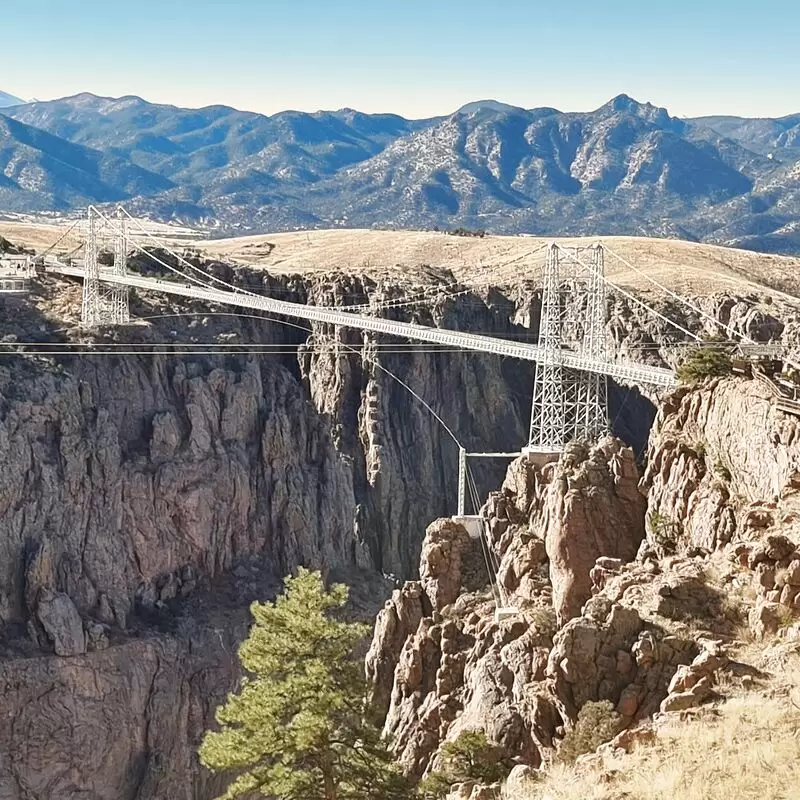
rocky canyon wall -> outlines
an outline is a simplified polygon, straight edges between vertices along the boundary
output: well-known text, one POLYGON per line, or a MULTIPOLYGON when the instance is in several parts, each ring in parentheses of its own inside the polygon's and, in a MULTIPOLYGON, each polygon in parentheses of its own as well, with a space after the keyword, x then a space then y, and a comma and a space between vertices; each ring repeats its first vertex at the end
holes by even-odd
MULTIPOLYGON (((609 700, 616 713, 619 734, 609 748, 624 748, 650 735, 660 716, 698 706, 711 697, 722 672, 729 687, 760 672, 731 656, 746 641, 776 636, 790 643, 800 641, 800 415, 786 412, 762 380, 730 376, 675 390, 660 405, 642 474, 631 450, 610 438, 591 448, 570 444, 557 462, 543 465, 526 456, 511 464, 501 491, 491 493, 482 511, 485 541, 494 559, 484 560, 480 544, 458 520, 439 520, 429 527, 422 551, 419 580, 396 590, 379 615, 367 664, 375 705, 385 713, 385 732, 393 737, 398 757, 409 772, 421 777, 437 767, 441 746, 466 730, 481 730, 510 762, 530 770, 549 764, 586 703, 609 700), (512 607, 513 612, 496 618, 496 606, 512 607)), ((478 788, 466 783, 454 796, 482 798, 478 788)))
MULTIPOLYGON (((353 333, 232 316, 229 311, 146 296, 134 298, 134 317, 150 321, 88 339, 76 328, 78 286, 48 279, 32 298, 0 301, 0 337, 12 352, 0 365, 0 713, 9 722, 0 738, 0 800, 152 800, 211 797, 218 787, 198 768, 195 751, 210 711, 236 681, 235 645, 246 632, 248 603, 273 591, 279 578, 298 564, 323 567, 365 586, 377 571, 414 578, 427 523, 455 511, 456 447, 427 409, 389 371, 428 402, 469 450, 515 450, 527 439, 532 366, 479 354, 428 352, 353 333), (156 355, 25 355, 31 341, 67 346, 81 341, 124 350, 136 343, 162 352, 156 355), (226 354, 202 352, 208 343, 228 345, 226 354)), ((584 567, 600 554, 629 558, 642 535, 633 453, 618 445, 577 452, 566 472, 549 472, 519 490, 527 498, 494 515, 503 579, 511 594, 554 599, 563 621, 578 609, 590 590, 584 567), (544 530, 594 531, 601 524, 614 531, 586 538, 588 550, 577 560, 544 530), (528 537, 523 521, 533 515, 537 536, 528 537), (546 569, 562 570, 553 582, 546 569)), ((400 319, 529 339, 538 322, 537 293, 486 291, 383 311, 400 319)), ((420 296, 407 283, 322 275, 314 278, 256 276, 217 265, 218 275, 286 299, 342 305, 420 296)), ((641 453, 654 408, 640 393, 611 387, 612 418, 641 453)), ((628 311, 616 315, 609 327, 609 344, 625 353, 644 343, 645 358, 657 361, 658 333, 628 311)), ((541 707, 537 734, 513 717, 509 737, 530 748, 556 726, 558 703, 533 699, 541 707)), ((442 677, 456 687, 469 631, 447 629, 440 643, 451 671, 442 677)), ((401 645, 430 610, 414 588, 419 608, 400 609, 394 636, 401 645)), ((499 634, 480 669, 505 682, 500 651, 513 641, 499 634)), ((474 464, 481 493, 496 485, 506 466, 474 464)), ((546 624, 529 637, 548 653, 553 632, 546 624)), ((397 720, 397 732, 420 710, 405 704, 397 720)), ((475 698, 474 709, 483 709, 495 694, 475 698)), ((425 288, 450 281, 447 275, 433 278, 425 288)), ((393 655, 381 669, 394 675, 393 655)), ((439 636, 432 627, 419 642, 439 636)))
MULTIPOLYGON (((0 646, 2 673, 0 712, 9 723, 0 742, 0 798, 48 800, 58 798, 204 798, 214 795, 214 783, 198 767, 195 751, 212 709, 236 681, 235 647, 247 629, 249 601, 273 593, 278 579, 298 564, 322 568, 368 588, 379 602, 385 588, 370 577, 382 571, 413 575, 425 524, 455 506, 456 449, 427 409, 384 371, 388 369, 429 403, 469 448, 516 449, 525 438, 532 370, 487 356, 413 351, 351 334, 291 328, 268 320, 245 319, 151 297, 134 298, 134 316, 152 321, 87 339, 76 327, 78 286, 48 280, 34 297, 0 303, 0 336, 10 353, 0 365, 0 646), (32 342, 53 342, 62 353, 76 341, 123 350, 146 344, 161 355, 24 355, 32 342), (209 343, 229 345, 228 354, 194 354, 209 343), (232 597, 219 587, 227 581, 236 584, 232 597), (181 355, 169 354, 175 342, 183 344, 181 355), (258 356, 252 345, 271 351, 258 356)), ((474 297, 400 312, 424 322, 514 333, 513 302, 494 306, 474 297)), ((380 287, 325 277, 306 282, 288 278, 265 287, 283 298, 333 303, 369 302, 380 287)))
POLYGON ((796 507, 795 489, 800 485, 800 432, 797 418, 778 409, 770 391, 762 381, 730 378, 713 380, 693 392, 685 389, 675 393, 659 410, 650 445, 647 468, 643 482, 649 494, 650 533, 652 540, 672 538, 677 546, 711 551, 751 531, 777 524, 792 528, 796 507))

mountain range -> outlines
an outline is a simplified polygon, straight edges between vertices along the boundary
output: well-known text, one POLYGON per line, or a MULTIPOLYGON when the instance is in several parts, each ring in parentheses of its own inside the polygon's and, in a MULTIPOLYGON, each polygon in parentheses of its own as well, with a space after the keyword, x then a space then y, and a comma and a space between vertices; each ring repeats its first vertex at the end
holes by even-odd
POLYGON ((24 101, 19 98, 5 92, 0 91, 0 108, 12 106, 22 104, 24 101))
POLYGON ((553 108, 524 109, 492 101, 474 102, 447 116, 415 121, 391 114, 364 114, 348 109, 314 114, 290 111, 268 116, 217 106, 193 110, 149 103, 135 96, 115 99, 82 94, 59 100, 9 106, 0 113, 0 210, 71 212, 89 203, 123 202, 136 213, 206 227, 221 233, 272 231, 310 227, 481 228, 491 232, 555 234, 629 234, 685 238, 775 252, 800 253, 800 114, 777 119, 752 119, 721 116, 679 120, 662 108, 620 95, 594 111, 570 114, 553 108))

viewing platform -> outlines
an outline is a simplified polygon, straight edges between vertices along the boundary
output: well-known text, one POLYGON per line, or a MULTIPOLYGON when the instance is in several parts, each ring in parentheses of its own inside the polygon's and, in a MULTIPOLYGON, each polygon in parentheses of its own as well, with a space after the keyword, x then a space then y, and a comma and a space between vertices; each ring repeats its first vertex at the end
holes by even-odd
POLYGON ((33 256, 25 255, 0 254, 0 294, 27 294, 30 290, 31 279, 36 275, 33 256))

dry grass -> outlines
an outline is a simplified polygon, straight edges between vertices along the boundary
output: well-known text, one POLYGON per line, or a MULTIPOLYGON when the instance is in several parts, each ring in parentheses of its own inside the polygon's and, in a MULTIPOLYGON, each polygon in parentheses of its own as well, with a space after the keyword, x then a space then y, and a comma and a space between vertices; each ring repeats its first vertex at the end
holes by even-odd
POLYGON ((629 754, 603 756, 601 763, 572 767, 554 766, 546 778, 532 787, 529 794, 519 800, 701 800, 796 800, 800 797, 800 658, 795 654, 783 662, 767 690, 739 693, 692 721, 671 720, 661 726, 655 744, 641 746, 629 754))
MULTIPOLYGON (((374 277, 418 278, 424 266, 451 271, 457 279, 475 285, 512 284, 526 278, 536 280, 541 274, 545 256, 541 246, 552 240, 529 236, 488 236, 484 238, 462 237, 427 231, 384 231, 360 229, 317 230, 259 235, 215 240, 200 240, 199 231, 145 221, 146 227, 174 245, 190 244, 205 251, 207 255, 261 267, 275 273, 334 271, 368 274, 374 277)), ((800 259, 675 240, 616 236, 556 239, 565 247, 587 246, 599 240, 648 275, 676 291, 702 294, 718 291, 765 291, 765 287, 778 286, 789 292, 800 293, 800 259)), ((65 220, 26 218, 23 214, 0 219, 0 234, 15 243, 42 251, 63 233, 65 220)), ((607 275, 620 285, 643 294, 654 294, 652 284, 609 255, 606 264, 607 275)), ((78 239, 71 235, 63 246, 68 250, 78 244, 78 239)), ((780 292, 766 288, 766 292, 780 298, 780 292)))
MULTIPOLYGON (((71 222, 69 220, 66 225, 59 224, 33 223, 4 220, 0 219, 0 235, 15 245, 41 252, 45 250, 62 236, 71 222)), ((78 246, 80 239, 74 233, 67 236, 63 243, 63 248, 58 248, 68 251, 78 246)))
MULTIPOLYGON (((0 215, 0 235, 15 245, 34 250, 40 253, 46 250, 57 241, 76 220, 76 216, 64 217, 50 221, 37 221, 25 218, 25 215, 15 215, 20 219, 13 219, 0 215)), ((188 228, 141 220, 144 227, 152 234, 172 245, 181 247, 186 244, 194 246, 193 240, 199 237, 199 233, 188 228)), ((83 241, 83 228, 79 226, 65 237, 58 247, 57 252, 66 253, 77 247, 83 241)), ((128 235, 144 246, 149 243, 145 235, 132 226, 128 235)))
MULTIPOLYGON (((146 227, 173 245, 197 247, 211 257, 228 259, 279 274, 335 271, 386 278, 418 280, 429 268, 451 271, 457 280, 476 286, 514 284, 526 278, 535 281, 541 277, 545 255, 542 245, 554 239, 522 235, 516 236, 459 237, 431 231, 386 231, 357 229, 311 230, 202 241, 200 232, 187 228, 143 221, 146 227)), ((585 246, 601 241, 644 273, 675 291, 700 295, 720 291, 743 293, 758 292, 781 298, 780 289, 800 295, 800 259, 683 241, 637 237, 615 236, 562 238, 556 240, 566 247, 585 246)), ((0 218, 0 234, 14 243, 42 251, 63 233, 66 220, 45 219, 13 215, 0 218)), ((650 282, 610 255, 606 258, 606 273, 616 284, 644 295, 659 294, 650 282)), ((72 235, 63 244, 64 250, 76 246, 79 240, 72 235)), ((139 235, 134 225, 129 233, 139 235)))
MULTIPOLYGON (((332 270, 381 274, 413 271, 422 264, 452 270, 457 279, 472 282, 489 281, 510 283, 524 277, 537 278, 544 261, 543 251, 531 256, 526 255, 552 239, 523 236, 458 237, 435 232, 355 230, 315 230, 204 241, 194 244, 210 254, 260 266, 273 272, 294 272, 332 270)), ((756 290, 775 281, 787 281, 795 273, 800 274, 800 259, 674 240, 628 237, 584 237, 557 239, 564 246, 585 246, 600 240, 637 267, 674 290, 695 292, 756 290)), ((606 265, 607 274, 619 284, 640 291, 650 291, 652 285, 609 256, 606 265)), ((800 289, 800 278, 794 287, 787 285, 787 292, 800 289)))

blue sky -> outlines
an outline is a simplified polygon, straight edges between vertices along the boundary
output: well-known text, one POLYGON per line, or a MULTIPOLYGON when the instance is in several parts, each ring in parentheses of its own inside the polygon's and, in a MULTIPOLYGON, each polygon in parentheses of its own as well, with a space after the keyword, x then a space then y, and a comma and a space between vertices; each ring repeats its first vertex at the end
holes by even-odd
POLYGON ((800 111, 800 1, 773 0, 763 3, 735 0, 589 1, 496 0, 492 2, 437 0, 341 0, 332 3, 315 0, 135 0, 126 4, 91 0, 2 0, 0 19, 4 31, 0 61, 0 88, 24 98, 48 99, 84 91, 113 96, 135 94, 152 101, 193 107, 221 103, 268 114, 286 108, 310 110, 352 107, 368 112, 391 111, 415 118, 446 113, 473 99, 493 98, 524 107, 548 105, 570 111, 594 108, 621 92, 662 105, 678 116, 721 113, 771 117, 800 111))

